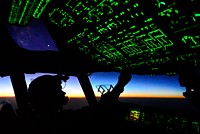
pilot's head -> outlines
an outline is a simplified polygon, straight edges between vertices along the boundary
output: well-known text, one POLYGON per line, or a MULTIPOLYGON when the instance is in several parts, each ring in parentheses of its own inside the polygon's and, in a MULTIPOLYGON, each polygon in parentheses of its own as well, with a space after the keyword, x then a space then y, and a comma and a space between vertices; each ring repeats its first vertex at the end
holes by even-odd
POLYGON ((46 111, 51 112, 51 110, 55 112, 56 112, 60 109, 61 109, 64 104, 67 104, 68 100, 69 100, 68 97, 65 97, 66 92, 62 91, 62 82, 61 77, 57 76, 47 75, 42 75, 44 76, 40 76, 33 80, 29 85, 28 90, 28 94, 31 107, 37 112, 44 112, 46 111))

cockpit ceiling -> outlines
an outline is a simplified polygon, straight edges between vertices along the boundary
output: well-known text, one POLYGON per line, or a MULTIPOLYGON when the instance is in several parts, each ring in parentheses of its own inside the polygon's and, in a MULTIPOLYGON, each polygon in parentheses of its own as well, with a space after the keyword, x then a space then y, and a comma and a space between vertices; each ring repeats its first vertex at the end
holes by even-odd
POLYGON ((200 0, 140 0, 60 0, 12 0, 12 5, 8 20, 9 24, 14 25, 20 25, 25 26, 33 19, 39 19, 43 20, 47 28, 56 42, 62 41, 62 48, 66 46, 73 45, 79 49, 81 53, 86 55, 96 62, 100 65, 108 68, 114 71, 120 71, 126 69, 130 70, 133 72, 148 74, 176 74, 175 66, 185 63, 195 66, 200 64, 199 52, 200 44, 200 0))

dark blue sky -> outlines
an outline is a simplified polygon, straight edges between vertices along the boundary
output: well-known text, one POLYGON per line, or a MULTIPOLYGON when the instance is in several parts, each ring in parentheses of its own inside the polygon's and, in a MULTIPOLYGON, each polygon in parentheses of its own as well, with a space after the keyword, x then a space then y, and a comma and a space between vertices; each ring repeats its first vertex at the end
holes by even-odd
POLYGON ((20 26, 8 26, 9 31, 11 36, 16 43, 23 48, 28 50, 39 51, 49 50, 58 51, 56 46, 47 29, 44 24, 43 24, 41 20, 36 19, 30 22, 29 26, 24 27, 20 26))

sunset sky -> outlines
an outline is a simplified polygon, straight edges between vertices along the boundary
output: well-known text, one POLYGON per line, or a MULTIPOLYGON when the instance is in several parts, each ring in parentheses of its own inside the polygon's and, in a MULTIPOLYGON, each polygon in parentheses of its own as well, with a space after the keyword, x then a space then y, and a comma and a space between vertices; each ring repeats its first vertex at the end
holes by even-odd
MULTIPOLYGON (((164 98, 162 97, 173 98, 183 98, 182 92, 186 91, 185 90, 185 87, 181 87, 179 84, 177 75, 171 76, 164 75, 154 76, 138 75, 132 74, 132 79, 125 87, 125 91, 119 96, 122 97, 159 97, 164 98)), ((100 85, 112 85, 114 86, 117 82, 119 74, 120 73, 114 72, 97 72, 99 73, 94 73, 89 76, 90 81, 92 85, 94 92, 96 96, 97 97, 101 95, 101 93, 97 91, 97 86, 100 85)), ((66 83, 62 82, 63 89, 68 97, 84 97, 84 94, 78 80, 76 76, 70 76, 70 78, 66 83)), ((10 76, 5 76, 7 77, 0 78, 0 96, 14 96, 14 94, 10 80, 10 76)), ((44 74, 39 73, 37 74, 25 74, 27 85, 28 86, 31 81, 32 80, 37 77, 44 74)))

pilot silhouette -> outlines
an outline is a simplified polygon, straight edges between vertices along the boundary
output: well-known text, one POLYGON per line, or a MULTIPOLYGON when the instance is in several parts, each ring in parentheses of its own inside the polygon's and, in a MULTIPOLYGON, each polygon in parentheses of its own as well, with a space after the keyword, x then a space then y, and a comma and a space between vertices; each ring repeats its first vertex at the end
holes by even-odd
POLYGON ((36 78, 32 81, 31 82, 28 87, 28 98, 31 110, 31 116, 30 120, 32 120, 31 123, 33 125, 30 125, 32 131, 33 129, 35 134, 36 133, 43 132, 41 133, 52 132, 57 131, 57 122, 59 117, 62 112, 63 108, 63 105, 67 104, 69 100, 69 98, 64 94, 66 94, 62 89, 62 79, 66 82, 69 78, 68 76, 54 75, 43 75, 36 78))
POLYGON ((183 92, 183 96, 192 103, 196 106, 200 108, 200 102, 199 104, 200 100, 200 69, 197 67, 193 67, 185 66, 181 68, 180 68, 179 72, 178 70, 179 80, 178 78, 181 87, 185 87, 187 91, 183 92))
POLYGON ((62 111, 63 104, 64 105, 68 103, 69 98, 64 96, 66 94, 63 90, 62 92, 62 87, 61 82, 62 84, 62 79, 66 81, 70 77, 65 77, 57 75, 42 75, 33 80, 29 85, 28 90, 28 96, 30 104, 30 106, 33 112, 34 113, 38 116, 42 117, 46 116, 46 117, 50 116, 54 116, 60 112, 62 111))
POLYGON ((127 114, 129 111, 130 106, 128 103, 122 102, 119 99, 121 93, 123 93, 125 86, 128 84, 132 77, 131 73, 127 72, 121 72, 118 78, 118 80, 116 84, 113 88, 113 89, 108 91, 105 93, 101 95, 98 105, 99 107, 98 112, 97 112, 100 118, 99 117, 99 122, 100 124, 104 124, 106 128, 110 129, 115 128, 121 128, 119 127, 124 125, 123 124, 125 121, 127 114))

